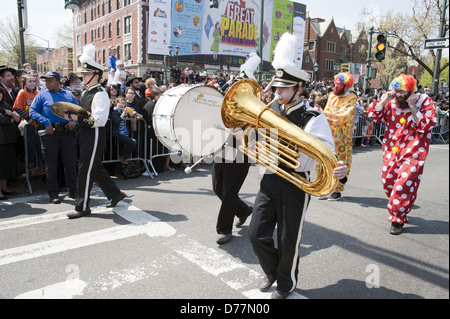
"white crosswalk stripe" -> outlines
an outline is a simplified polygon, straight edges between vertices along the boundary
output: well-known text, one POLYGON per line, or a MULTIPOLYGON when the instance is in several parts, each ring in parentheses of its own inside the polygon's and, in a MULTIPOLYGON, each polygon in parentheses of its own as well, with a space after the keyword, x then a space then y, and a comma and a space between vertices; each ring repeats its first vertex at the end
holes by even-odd
MULTIPOLYGON (((6 249, 0 251, 0 267, 18 262, 31 261, 36 258, 114 241, 144 234, 150 237, 168 238, 164 241, 164 246, 168 249, 165 256, 160 257, 151 264, 139 265, 112 273, 87 281, 73 278, 57 283, 52 283, 46 286, 20 294, 15 298, 36 299, 54 298, 68 299, 82 296, 86 293, 102 287, 101 289, 113 289, 145 279, 156 276, 159 268, 164 268, 164 264, 169 257, 172 263, 181 264, 183 260, 191 263, 228 286, 239 293, 245 298, 267 299, 275 288, 263 294, 254 288, 261 279, 262 275, 228 254, 213 248, 205 246, 197 241, 177 232, 177 230, 170 225, 132 205, 121 202, 113 209, 108 209, 103 206, 93 207, 92 214, 116 214, 127 220, 129 224, 122 225, 83 233, 6 249)), ((0 222, 0 231, 9 230, 67 219, 66 215, 69 211, 8 220, 0 222)), ((289 298, 305 298, 294 292, 289 298)))

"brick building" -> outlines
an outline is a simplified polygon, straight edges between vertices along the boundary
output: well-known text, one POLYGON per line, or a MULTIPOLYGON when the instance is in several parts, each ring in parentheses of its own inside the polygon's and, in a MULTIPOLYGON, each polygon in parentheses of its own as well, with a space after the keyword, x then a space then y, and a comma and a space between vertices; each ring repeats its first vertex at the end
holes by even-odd
POLYGON ((35 68, 41 76, 50 70, 54 70, 58 72, 62 75, 68 75, 73 69, 73 59, 72 48, 62 47, 57 49, 47 48, 41 48, 38 50, 38 54, 36 58, 36 64, 35 68))
POLYGON ((148 67, 146 59, 147 46, 146 35, 148 11, 148 5, 147 1, 141 0, 78 0, 79 6, 73 9, 74 54, 75 60, 74 71, 78 73, 81 72, 81 66, 79 62, 83 47, 87 44, 92 43, 96 49, 96 61, 107 68, 109 49, 113 47, 117 48, 117 58, 123 60, 127 69, 140 75, 144 73, 148 67))

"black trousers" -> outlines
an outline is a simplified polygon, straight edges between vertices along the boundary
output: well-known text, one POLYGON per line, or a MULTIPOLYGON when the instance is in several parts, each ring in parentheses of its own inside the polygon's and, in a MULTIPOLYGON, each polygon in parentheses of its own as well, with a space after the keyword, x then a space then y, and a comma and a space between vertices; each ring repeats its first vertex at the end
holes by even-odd
POLYGON ((296 288, 297 280, 300 242, 304 218, 310 199, 310 195, 301 190, 277 175, 268 173, 270 174, 265 174, 261 182, 260 190, 255 200, 252 217, 249 228, 249 233, 251 244, 265 274, 270 277, 277 279, 277 289, 286 292, 291 291, 296 288), (277 249, 273 239, 275 227, 277 227, 277 249))
POLYGON ((212 177, 213 189, 215 193, 222 201, 217 221, 216 229, 218 234, 230 234, 232 230, 235 215, 239 218, 247 216, 251 212, 249 206, 239 198, 239 192, 244 182, 249 170, 250 164, 244 163, 215 163, 213 167, 212 177))
POLYGON ((80 146, 79 172, 78 174, 77 195, 75 209, 77 211, 90 211, 89 204, 91 190, 94 182, 96 182, 108 199, 115 199, 120 197, 121 192, 109 175, 109 174, 103 166, 101 162, 107 138, 106 135, 106 129, 102 127, 100 128, 80 128, 79 142, 80 146))
POLYGON ((77 146, 74 134, 67 134, 63 132, 56 132, 51 135, 45 135, 41 137, 41 148, 44 156, 46 169, 46 184, 48 193, 51 198, 56 198, 59 194, 58 169, 58 165, 59 153, 61 156, 64 168, 64 172, 66 183, 70 193, 75 193, 77 186, 77 171, 76 167, 77 163, 77 146))

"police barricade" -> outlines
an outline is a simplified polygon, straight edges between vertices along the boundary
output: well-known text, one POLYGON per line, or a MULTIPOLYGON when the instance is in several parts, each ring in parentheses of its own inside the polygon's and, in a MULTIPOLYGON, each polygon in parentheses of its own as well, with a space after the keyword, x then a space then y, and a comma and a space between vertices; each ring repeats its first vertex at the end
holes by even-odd
MULTIPOLYGON (((147 122, 143 119, 138 120, 127 118, 121 119, 126 122, 127 126, 130 128, 135 126, 135 129, 132 129, 129 136, 135 140, 136 144, 131 157, 126 159, 130 164, 123 164, 123 169, 128 165, 134 165, 131 163, 138 162, 142 163, 143 169, 136 175, 140 175, 145 172, 153 179, 155 175, 156 175, 152 165, 153 173, 149 171, 148 163, 151 158, 151 150, 148 135, 149 137, 149 132, 147 122)), ((109 119, 106 126, 107 130, 107 143, 102 160, 102 164, 111 164, 115 163, 116 167, 120 167, 121 160, 120 157, 121 146, 118 139, 118 136, 114 136, 113 132, 114 130, 112 121, 109 119)), ((120 171, 115 168, 112 168, 120 175, 120 171)), ((111 174, 111 168, 107 171, 111 174)))
POLYGON ((445 139, 449 132, 449 118, 448 114, 443 113, 437 115, 437 122, 435 126, 433 127, 432 132, 432 143, 438 143, 441 139, 442 143, 446 143, 446 139, 445 139))
POLYGON ((31 184, 31 176, 42 176, 46 175, 45 168, 45 164, 41 148, 40 138, 38 133, 39 129, 43 129, 42 125, 36 126, 27 124, 26 121, 22 121, 18 128, 23 139, 24 153, 24 163, 25 177, 29 194, 33 194, 33 190, 31 184))
POLYGON ((362 138, 369 141, 374 137, 381 145, 383 138, 386 127, 386 123, 376 123, 370 118, 369 118, 367 113, 362 113, 364 114, 355 115, 359 118, 355 121, 353 133, 353 138, 362 138))

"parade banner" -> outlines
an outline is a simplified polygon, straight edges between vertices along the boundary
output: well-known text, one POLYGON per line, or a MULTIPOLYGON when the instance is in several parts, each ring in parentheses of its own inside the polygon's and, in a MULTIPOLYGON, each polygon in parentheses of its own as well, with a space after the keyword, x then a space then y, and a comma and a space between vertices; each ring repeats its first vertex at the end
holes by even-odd
MULTIPOLYGON (((303 40, 304 36, 306 6, 295 1, 282 0, 218 0, 218 8, 209 8, 210 0, 149 0, 149 20, 148 53, 169 55, 168 45, 179 46, 179 56, 211 55, 215 56, 220 55, 235 57, 244 57, 257 50, 259 45, 259 37, 263 35, 263 59, 271 62, 273 50, 279 39, 284 32, 296 33, 303 40), (263 30, 261 30, 261 21, 262 1, 264 2, 263 30)), ((297 61, 301 66, 303 51, 303 41, 299 42, 297 53, 298 57, 297 61)))
POLYGON ((148 53, 155 54, 164 55, 168 55, 168 45, 171 40, 171 0, 149 0, 148 39, 148 53))

